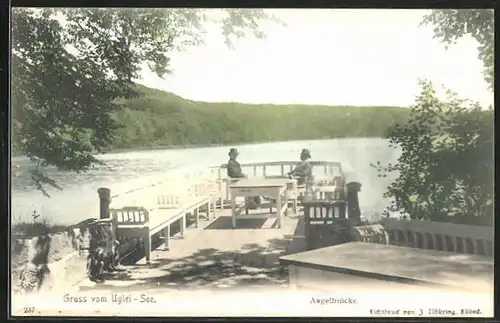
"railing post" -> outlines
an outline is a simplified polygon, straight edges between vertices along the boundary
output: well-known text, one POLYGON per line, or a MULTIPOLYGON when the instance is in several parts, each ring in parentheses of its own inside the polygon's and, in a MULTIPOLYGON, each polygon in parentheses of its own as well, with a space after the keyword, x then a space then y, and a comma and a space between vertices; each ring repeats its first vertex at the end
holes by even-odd
POLYGON ((310 225, 311 219, 310 215, 311 213, 311 208, 315 205, 306 199, 303 201, 304 213, 304 234, 305 238, 306 250, 310 250, 312 249, 311 236, 311 223, 310 225))
POLYGON ((102 187, 97 190, 99 196, 100 202, 100 219, 106 219, 110 217, 109 210, 109 205, 111 201, 111 197, 110 190, 111 189, 102 187))

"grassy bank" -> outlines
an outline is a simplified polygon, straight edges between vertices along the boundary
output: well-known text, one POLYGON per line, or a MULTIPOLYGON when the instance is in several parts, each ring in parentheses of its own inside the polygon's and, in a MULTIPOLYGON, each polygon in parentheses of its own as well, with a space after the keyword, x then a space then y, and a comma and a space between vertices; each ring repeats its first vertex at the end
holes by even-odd
POLYGON ((390 126, 407 120, 409 109, 397 107, 366 107, 344 106, 250 104, 234 103, 216 103, 200 102, 184 99, 174 94, 138 85, 144 95, 138 98, 124 101, 125 108, 115 114, 116 119, 125 126, 118 132, 113 149, 143 149, 202 147, 214 145, 225 145, 276 141, 362 137, 383 137, 390 126))
POLYGON ((15 235, 20 235, 24 237, 31 237, 40 236, 48 234, 52 234, 66 231, 66 230, 72 226, 61 225, 45 220, 38 221, 31 221, 29 222, 25 221, 13 222, 11 228, 11 232, 15 235))

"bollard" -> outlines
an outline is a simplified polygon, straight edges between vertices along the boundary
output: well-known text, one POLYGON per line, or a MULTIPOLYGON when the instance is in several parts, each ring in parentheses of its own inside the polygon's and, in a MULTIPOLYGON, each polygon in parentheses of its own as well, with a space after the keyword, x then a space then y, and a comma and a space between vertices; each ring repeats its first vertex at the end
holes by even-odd
POLYGON ((120 253, 116 235, 116 221, 110 219, 110 214, 109 207, 111 200, 110 188, 100 188, 97 190, 100 201, 100 219, 88 226, 90 238, 89 245, 89 251, 87 267, 89 279, 93 281, 101 281, 105 272, 111 272, 115 270, 119 262, 120 253))
POLYGON ((361 184, 358 182, 350 182, 346 184, 347 190, 347 202, 348 214, 348 218, 356 221, 360 221, 361 214, 359 205, 358 192, 359 192, 361 188, 361 184))
POLYGON ((110 189, 106 188, 99 188, 97 191, 99 195, 100 203, 100 219, 106 219, 110 217, 109 210, 109 205, 111 201, 111 198, 110 189))

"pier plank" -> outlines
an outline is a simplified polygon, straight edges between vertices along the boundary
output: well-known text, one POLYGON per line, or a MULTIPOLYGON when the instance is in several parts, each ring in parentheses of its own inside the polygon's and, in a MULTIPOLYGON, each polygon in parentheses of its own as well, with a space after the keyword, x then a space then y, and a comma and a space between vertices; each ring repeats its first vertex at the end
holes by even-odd
POLYGON ((299 220, 296 216, 284 218, 282 228, 261 228, 265 223, 261 220, 242 220, 242 225, 237 229, 232 229, 231 222, 231 210, 216 210, 215 218, 209 220, 201 219, 198 228, 190 228, 185 239, 172 238, 169 242, 169 250, 159 247, 151 252, 151 264, 145 266, 145 258, 138 261, 135 265, 125 266, 119 274, 127 276, 126 282, 117 279, 113 279, 106 282, 106 287, 86 281, 79 285, 84 289, 89 288, 96 290, 104 288, 119 288, 126 284, 126 289, 141 288, 171 288, 175 289, 198 288, 202 286, 212 288, 222 288, 243 286, 269 284, 282 288, 288 287, 286 273, 282 273, 277 259, 286 253, 299 220))

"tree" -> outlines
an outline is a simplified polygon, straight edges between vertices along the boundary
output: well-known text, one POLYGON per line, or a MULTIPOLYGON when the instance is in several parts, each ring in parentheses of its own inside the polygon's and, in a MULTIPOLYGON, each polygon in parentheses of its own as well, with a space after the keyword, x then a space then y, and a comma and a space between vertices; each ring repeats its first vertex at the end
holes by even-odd
POLYGON ((398 178, 390 184, 384 196, 393 200, 384 214, 388 215, 397 212, 413 219, 424 219, 442 221, 454 219, 463 223, 492 223, 493 209, 493 180, 494 170, 493 153, 494 149, 493 134, 493 110, 482 110, 480 106, 458 98, 455 94, 448 92, 447 100, 442 101, 437 98, 433 85, 423 80, 421 93, 417 98, 415 106, 411 107, 410 120, 406 123, 398 125, 388 133, 388 138, 391 146, 399 146, 403 152, 395 165, 373 165, 383 177, 389 172, 397 172, 398 178))
POLYGON ((111 118, 109 113, 120 107, 112 99, 123 93, 109 81, 104 71, 99 69, 93 61, 75 57, 66 51, 61 26, 45 12, 38 14, 31 14, 27 11, 15 11, 13 20, 12 65, 12 112, 13 146, 14 150, 20 152, 37 161, 39 167, 31 173, 35 184, 46 194, 42 184, 48 184, 57 187, 56 183, 43 175, 41 169, 51 164, 62 170, 85 171, 98 160, 93 155, 104 150, 118 125, 111 118))
POLYGON ((113 112, 121 109, 123 105, 119 99, 141 96, 133 81, 139 78, 145 66, 162 78, 169 73, 169 54, 176 50, 184 50, 202 43, 206 22, 218 24, 228 46, 232 46, 232 40, 246 36, 250 33, 259 38, 266 37, 260 28, 262 21, 270 20, 281 23, 277 18, 267 15, 263 10, 243 9, 207 10, 203 9, 86 9, 13 9, 12 15, 12 145, 15 152, 28 156, 37 162, 38 166, 32 173, 32 178, 39 189, 48 196, 43 184, 49 184, 57 188, 57 183, 43 175, 42 168, 52 165, 61 170, 81 172, 100 162, 95 155, 106 151, 120 126, 112 116, 113 112))
MULTIPOLYGON (((380 172, 378 176, 386 176, 387 172, 397 172, 398 178, 390 184, 384 196, 393 199, 385 214, 397 212, 413 219, 450 220, 468 223, 487 223, 492 225, 493 211, 493 114, 493 110, 482 110, 479 105, 458 98, 456 94, 450 93, 445 101, 438 100, 432 83, 422 81, 422 91, 411 110, 410 120, 392 129, 387 136, 391 145, 401 147, 402 153, 396 165, 372 165, 380 172)), ((449 46, 467 34, 471 35, 478 43, 479 57, 485 66, 484 78, 493 89, 494 75, 494 39, 493 10, 434 10, 423 18, 422 25, 433 25, 435 37, 449 46)))
POLYGON ((494 77, 494 13, 493 9, 461 9, 455 10, 446 9, 442 10, 433 10, 431 14, 425 16, 421 24, 424 25, 433 25, 435 37, 446 44, 446 46, 456 43, 457 40, 468 34, 472 36, 478 43, 479 57, 482 61, 484 65, 484 76, 491 89, 493 89, 494 77))

